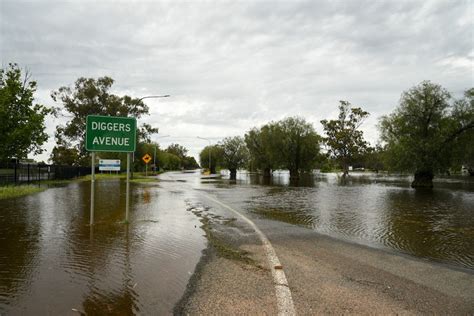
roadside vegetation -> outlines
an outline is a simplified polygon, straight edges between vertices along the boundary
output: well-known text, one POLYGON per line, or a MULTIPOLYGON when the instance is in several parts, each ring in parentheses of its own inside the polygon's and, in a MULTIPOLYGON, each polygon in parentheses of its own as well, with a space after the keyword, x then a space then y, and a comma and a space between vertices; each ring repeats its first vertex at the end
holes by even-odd
MULTIPOLYGON (((339 101, 339 115, 335 118, 320 121, 324 135, 319 135, 312 123, 299 116, 289 117, 252 128, 242 136, 229 137, 214 145, 205 147, 200 154, 200 164, 214 174, 218 169, 229 169, 231 179, 235 179, 238 168, 262 173, 264 177, 271 177, 273 170, 287 169, 291 179, 298 179, 300 175, 314 170, 342 172, 344 178, 349 175, 350 170, 371 170, 413 174, 412 187, 432 187, 435 175, 459 172, 462 168, 474 177, 474 87, 466 90, 463 97, 456 99, 443 87, 429 81, 424 81, 403 92, 398 105, 392 112, 379 119, 380 138, 377 144, 371 145, 364 138, 361 126, 370 114, 361 107, 353 107, 349 101, 339 101)), ((52 92, 52 99, 59 104, 55 108, 33 103, 37 85, 27 70, 23 72, 16 64, 11 64, 0 72, 0 163, 27 159, 28 154, 37 154, 43 151, 42 146, 48 139, 44 123, 48 114, 67 119, 64 124, 57 126, 55 135, 56 143, 51 155, 51 161, 56 165, 90 167, 90 153, 85 150, 84 142, 86 117, 91 114, 110 116, 132 116, 139 119, 149 114, 149 109, 142 99, 112 93, 113 79, 109 77, 89 78, 79 77, 72 86, 63 86, 52 92)), ((152 142, 152 135, 158 133, 158 128, 142 122, 137 131, 137 147, 132 166, 132 171, 151 171, 194 169, 200 167, 194 158, 187 155, 187 149, 177 143, 161 149, 157 142, 152 142), (141 158, 147 153, 153 157, 149 165, 145 165, 141 158)), ((126 167, 126 154, 100 152, 96 159, 120 158, 123 171, 126 167)), ((98 176, 105 178, 116 176, 98 176)))
POLYGON ((20 185, 18 186, 0 186, 0 200, 2 199, 6 199, 18 197, 43 191, 47 188, 33 185, 20 185))
POLYGON ((323 172, 342 172, 344 178, 348 176, 350 170, 367 170, 414 174, 412 188, 433 187, 433 179, 436 174, 448 174, 460 172, 463 165, 470 175, 474 177, 474 88, 467 90, 461 99, 453 99, 450 93, 439 85, 424 81, 402 93, 399 104, 391 114, 379 118, 380 139, 378 145, 372 146, 365 140, 361 127, 364 121, 370 114, 359 107, 353 107, 349 101, 340 101, 338 118, 320 121, 324 131, 323 137, 317 134, 313 124, 300 117, 291 117, 250 129, 243 137, 227 138, 215 145, 205 147, 200 154, 201 165, 206 168, 209 163, 209 152, 211 157, 211 174, 220 168, 229 170, 231 179, 236 179, 236 169, 244 168, 251 171, 261 172, 264 177, 270 177, 273 170, 284 169, 289 170, 291 179, 298 179, 301 173, 310 172, 315 169, 319 169, 323 172))

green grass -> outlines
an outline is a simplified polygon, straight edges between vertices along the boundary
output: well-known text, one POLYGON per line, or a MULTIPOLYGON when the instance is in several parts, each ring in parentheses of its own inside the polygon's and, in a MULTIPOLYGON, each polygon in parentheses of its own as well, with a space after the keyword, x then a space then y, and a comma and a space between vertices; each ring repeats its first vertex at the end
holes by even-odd
MULTIPOLYGON (((113 174, 97 173, 95 175, 95 179, 98 180, 105 180, 122 179, 126 178, 126 173, 113 174)), ((87 175, 83 177, 80 178, 86 181, 92 180, 91 179, 91 175, 87 175)))
POLYGON ((18 186, 4 186, 0 187, 0 200, 2 199, 6 199, 18 197, 43 191, 47 188, 45 187, 40 187, 32 185, 22 185, 18 186))
POLYGON ((134 179, 131 179, 130 182, 137 183, 146 183, 157 182, 159 181, 155 178, 151 178, 147 177, 148 178, 142 177, 134 177, 134 179))
POLYGON ((66 184, 73 183, 71 182, 85 181, 84 177, 79 177, 81 178, 64 179, 50 180, 46 180, 34 181, 35 184, 46 185, 51 185, 66 184))
MULTIPOLYGON (((127 175, 126 173, 121 173, 117 174, 113 173, 112 174, 106 173, 96 173, 95 175, 95 179, 98 180, 105 180, 122 179, 126 179, 127 175)), ((134 172, 133 175, 133 179, 149 179, 147 178, 153 175, 152 174, 151 172, 148 172, 148 177, 146 177, 145 176, 145 172, 134 172)), ((87 175, 81 178, 87 181, 91 180, 91 175, 87 175)))

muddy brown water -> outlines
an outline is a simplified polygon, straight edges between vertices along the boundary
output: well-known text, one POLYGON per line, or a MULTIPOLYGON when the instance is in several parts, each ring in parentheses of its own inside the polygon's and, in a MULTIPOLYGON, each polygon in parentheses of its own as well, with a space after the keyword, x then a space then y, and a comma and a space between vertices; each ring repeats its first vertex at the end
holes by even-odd
POLYGON ((435 188, 417 190, 410 188, 411 176, 393 176, 362 173, 353 173, 348 180, 344 181, 335 174, 319 174, 302 176, 299 182, 290 182, 287 172, 275 172, 273 178, 269 180, 255 174, 239 172, 237 182, 224 181, 217 185, 222 199, 232 200, 232 196, 240 197, 233 202, 239 203, 241 208, 258 217, 280 221, 305 227, 330 236, 378 248, 385 248, 450 265, 474 270, 474 177, 464 176, 441 177, 435 178, 435 188))
POLYGON ((197 217, 186 211, 185 192, 161 190, 157 185, 132 184, 131 212, 130 225, 124 225, 125 183, 118 180, 100 181, 96 182, 96 225, 91 229, 88 224, 89 220, 90 182, 80 182, 49 189, 41 193, 14 199, 0 201, 0 314, 63 315, 84 313, 100 315, 109 314, 169 314, 181 296, 206 244, 197 217))
POLYGON ((265 225, 265 221, 276 221, 297 225, 324 234, 374 247, 384 248, 474 271, 474 179, 467 177, 437 178, 434 190, 414 190, 409 187, 410 178, 378 175, 354 174, 344 183, 335 174, 322 174, 302 177, 298 183, 290 183, 287 173, 277 172, 271 181, 254 174, 240 173, 236 182, 225 179, 202 179, 198 173, 174 173, 171 177, 182 182, 155 184, 132 184, 131 217, 129 226, 122 223, 125 211, 125 182, 117 180, 98 181, 96 185, 96 226, 89 228, 89 210, 90 182, 79 182, 52 188, 38 194, 0 201, 0 314, 63 315, 85 313, 89 315, 118 314, 169 314, 182 295, 207 243, 198 217, 187 209, 199 190, 190 190, 190 186, 207 191, 265 225))

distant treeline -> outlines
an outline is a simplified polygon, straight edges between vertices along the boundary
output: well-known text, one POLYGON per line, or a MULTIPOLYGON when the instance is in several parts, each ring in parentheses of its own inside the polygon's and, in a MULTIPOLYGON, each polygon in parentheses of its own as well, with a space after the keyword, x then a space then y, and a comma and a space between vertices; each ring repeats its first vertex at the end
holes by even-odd
MULTIPOLYGON (((372 147, 365 141, 360 127, 369 113, 344 101, 340 101, 338 117, 331 120, 321 120, 325 135, 318 135, 311 123, 298 116, 288 118, 251 129, 243 136, 227 138, 214 146, 204 148, 200 155, 202 166, 208 166, 210 153, 212 173, 217 167, 230 169, 232 179, 240 167, 260 171, 268 177, 274 169, 289 169, 292 178, 298 178, 300 174, 318 168, 324 170, 340 169, 346 177, 350 166, 374 170, 384 170, 414 173, 413 187, 432 186, 432 180, 435 174, 459 170, 463 165, 474 174, 474 88, 466 90, 463 98, 453 99, 450 93, 439 85, 424 81, 402 93, 399 104, 391 114, 380 118, 379 125, 380 139, 378 144, 372 147)), ((56 127, 55 138, 56 144, 52 151, 50 158, 53 164, 75 166, 90 166, 90 153, 84 149, 86 119, 88 115, 121 116, 130 116, 138 119, 150 113, 142 98, 133 98, 127 95, 120 96, 110 92, 114 81, 111 77, 90 78, 78 77, 73 87, 63 86, 51 93, 52 100, 61 105, 49 107, 33 102, 37 84, 26 70, 23 74, 17 64, 9 64, 6 69, 0 69, 0 162, 27 158, 28 154, 41 154, 44 150, 41 146, 49 139, 45 129, 45 118, 50 115, 64 119, 65 123, 56 127)), ((175 144, 163 150, 151 141, 151 135, 158 133, 158 128, 144 123, 138 127, 134 167, 137 171, 143 167, 142 156, 146 153, 154 155, 158 166, 168 170, 197 167, 196 161, 188 156, 185 147, 175 144)), ((125 159, 125 155, 101 153, 100 158, 116 157, 125 159)))
POLYGON ((369 113, 358 107, 353 107, 348 101, 340 101, 338 117, 331 120, 321 120, 325 135, 318 135, 311 123, 300 117, 291 117, 275 122, 270 122, 260 127, 251 128, 243 137, 239 136, 226 138, 216 145, 205 147, 200 154, 201 166, 210 168, 214 174, 217 168, 229 169, 231 179, 235 179, 237 170, 241 168, 262 172, 264 176, 269 177, 274 169, 289 169, 291 179, 297 179, 301 173, 312 171, 316 168, 326 171, 340 170, 345 178, 349 174, 349 167, 378 171, 383 170, 398 172, 408 172, 414 174, 413 187, 432 187, 432 180, 435 174, 460 171, 462 165, 474 176, 474 88, 465 91, 463 98, 453 100, 449 92, 439 85, 425 81, 402 93, 399 105, 391 114, 381 117, 379 122, 380 140, 376 146, 371 146, 365 141, 360 127, 369 113))

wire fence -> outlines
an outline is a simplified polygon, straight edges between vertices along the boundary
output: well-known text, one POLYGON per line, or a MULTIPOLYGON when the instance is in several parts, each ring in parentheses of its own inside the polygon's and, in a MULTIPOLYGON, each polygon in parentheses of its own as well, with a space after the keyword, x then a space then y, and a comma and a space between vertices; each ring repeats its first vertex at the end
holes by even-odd
POLYGON ((51 165, 31 163, 11 163, 0 163, 0 185, 11 185, 45 181, 46 180, 57 180, 70 179, 90 174, 92 169, 89 167, 62 166, 58 165, 51 165))

